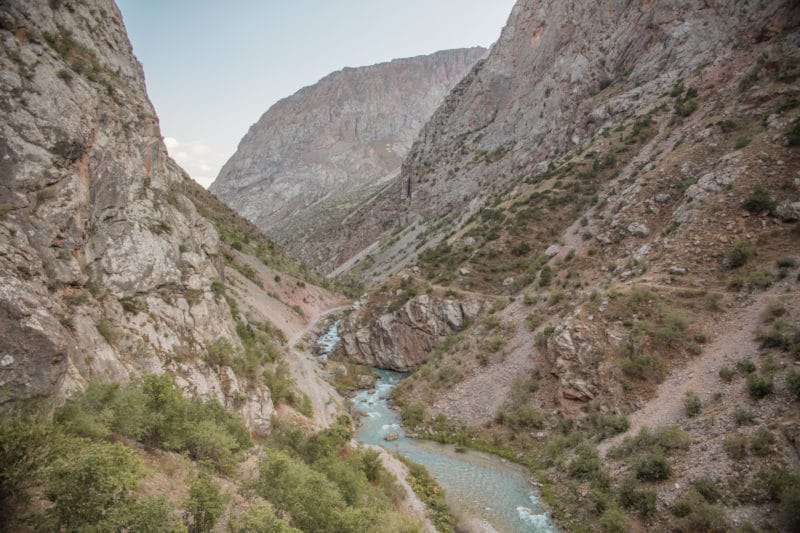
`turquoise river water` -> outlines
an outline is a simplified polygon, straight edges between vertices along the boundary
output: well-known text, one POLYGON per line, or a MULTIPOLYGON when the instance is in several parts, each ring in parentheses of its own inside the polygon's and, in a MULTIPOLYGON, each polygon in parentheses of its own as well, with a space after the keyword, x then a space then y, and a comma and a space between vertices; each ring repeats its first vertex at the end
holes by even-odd
MULTIPOLYGON (((379 378, 373 391, 360 390, 353 400, 355 407, 368 415, 362 418, 356 437, 361 442, 382 446, 426 467, 446 492, 448 504, 460 514, 470 517, 472 521, 491 525, 496 531, 509 533, 526 532, 557 532, 556 528, 540 504, 527 472, 523 467, 495 456, 471 450, 456 452, 454 446, 423 440, 404 437, 397 413, 390 408, 386 399, 394 386, 403 378, 403 374, 376 369, 379 378), (393 431, 402 436, 396 440, 389 443, 383 438, 393 431)), ((338 340, 338 324, 334 323, 322 340, 329 352, 338 340)))

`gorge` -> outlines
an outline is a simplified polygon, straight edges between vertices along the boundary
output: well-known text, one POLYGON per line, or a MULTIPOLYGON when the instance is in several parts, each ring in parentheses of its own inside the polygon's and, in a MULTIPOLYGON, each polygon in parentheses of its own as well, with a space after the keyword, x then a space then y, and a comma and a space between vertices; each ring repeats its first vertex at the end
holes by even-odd
POLYGON ((0 530, 19 531, 608 531, 797 531, 800 519, 800 6, 788 0, 645 1, 517 0, 497 41, 489 48, 460 48, 334 72, 266 109, 207 192, 170 158, 120 11, 112 0, 5 0, 0 3, 0 486, 0 530))

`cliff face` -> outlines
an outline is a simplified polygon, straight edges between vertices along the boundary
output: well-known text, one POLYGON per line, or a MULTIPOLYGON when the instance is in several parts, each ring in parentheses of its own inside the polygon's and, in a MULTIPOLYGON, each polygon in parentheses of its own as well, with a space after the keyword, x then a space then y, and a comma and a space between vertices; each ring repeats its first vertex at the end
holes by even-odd
POLYGON ((414 370, 425 361, 429 353, 442 338, 464 329, 480 312, 483 306, 481 300, 471 299, 461 301, 451 298, 422 295, 410 299, 397 310, 384 309, 374 316, 376 310, 359 304, 353 313, 342 323, 342 350, 346 356, 357 363, 405 372, 414 370))
POLYGON ((146 95, 142 68, 133 55, 118 9, 110 0, 61 3, 42 1, 3 1, 0 18, 0 249, 0 403, 4 407, 18 406, 33 398, 57 402, 92 378, 126 382, 144 373, 169 371, 187 392, 217 399, 243 414, 253 430, 266 431, 273 409, 268 387, 237 376, 230 366, 209 364, 209 346, 222 343, 241 351, 236 322, 220 293, 225 275, 217 230, 199 213, 186 193, 198 186, 168 157, 154 111, 146 95))
POLYGON ((482 47, 438 52, 431 55, 397 60, 368 67, 343 69, 275 104, 252 126, 235 153, 223 168, 210 190, 268 234, 286 243, 302 257, 318 265, 325 265, 330 253, 318 249, 316 242, 318 230, 324 226, 335 227, 353 206, 380 189, 397 174, 402 160, 419 131, 450 89, 486 51, 482 47))
MULTIPOLYGON (((451 215, 471 214, 514 181, 542 172, 552 160, 653 102, 679 80, 701 67, 727 62, 743 43, 759 43, 774 37, 795 23, 797 15, 788 2, 772 1, 745 4, 731 0, 710 3, 701 1, 633 2, 607 1, 595 4, 578 1, 520 0, 515 6, 500 38, 491 50, 451 92, 424 127, 402 164, 402 173, 385 191, 355 212, 336 235, 340 252, 335 261, 341 265, 367 248, 373 257, 371 272, 401 267, 410 255, 402 250, 408 243, 403 240, 378 252, 371 248, 391 228, 419 222, 417 229, 451 215)), ((432 242, 445 232, 435 227, 432 242)))

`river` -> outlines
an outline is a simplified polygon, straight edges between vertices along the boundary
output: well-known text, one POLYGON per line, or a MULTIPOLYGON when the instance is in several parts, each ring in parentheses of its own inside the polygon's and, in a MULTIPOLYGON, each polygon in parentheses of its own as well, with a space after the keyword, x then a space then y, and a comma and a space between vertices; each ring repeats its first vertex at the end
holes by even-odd
MULTIPOLYGON (((379 377, 372 395, 368 390, 360 390, 353 400, 355 407, 368 415, 362 418, 356 437, 361 442, 382 446, 426 467, 446 493, 448 503, 459 515, 470 517, 470 522, 487 524, 499 532, 536 532, 547 533, 558 531, 543 509, 530 482, 528 472, 524 467, 495 456, 471 450, 456 452, 454 446, 405 437, 396 412, 389 407, 387 399, 392 388, 403 378, 402 374, 385 370, 375 369, 379 377), (383 438, 394 431, 402 436, 389 443, 383 438)), ((338 341, 338 323, 333 323, 321 340, 329 353, 338 341)))

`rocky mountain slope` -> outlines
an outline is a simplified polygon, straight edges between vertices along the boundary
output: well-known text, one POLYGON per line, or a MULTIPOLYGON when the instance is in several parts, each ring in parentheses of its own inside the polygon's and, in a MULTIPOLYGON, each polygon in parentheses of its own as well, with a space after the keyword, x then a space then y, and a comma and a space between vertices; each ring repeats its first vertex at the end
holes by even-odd
MULTIPOLYGON (((216 399, 242 414, 255 431, 267 432, 273 410, 269 388, 244 374, 237 358, 248 350, 240 330, 287 319, 303 323, 312 312, 341 303, 332 294, 311 285, 295 286, 306 275, 274 246, 195 184, 167 155, 154 111, 146 95, 142 70, 132 53, 119 13, 111 1, 75 3, 5 2, 0 13, 2 114, 0 142, 0 251, 2 355, 0 359, 0 401, 5 409, 38 399, 57 404, 92 378, 126 382, 145 373, 170 372, 185 391, 216 399), (270 280, 280 274, 291 291, 247 291, 247 295, 268 303, 282 297, 300 300, 282 313, 233 312, 224 296, 226 284, 235 296, 238 272, 251 273, 250 261, 270 270, 270 280), (221 348, 228 348, 234 360, 216 364, 221 348)), ((278 345, 277 330, 267 330, 267 334, 278 345)))
POLYGON ((273 105, 250 129, 211 187, 211 191, 270 236, 284 243, 300 257, 314 265, 328 266, 329 252, 320 250, 315 243, 322 227, 335 228, 351 208, 382 189, 387 182, 395 178, 403 159, 419 131, 450 89, 486 51, 476 48, 451 50, 359 68, 347 68, 333 73, 273 105))
MULTIPOLYGON (((430 331, 396 330, 383 326, 426 293, 430 314, 437 296, 457 302, 485 301, 482 313, 464 327, 440 332, 439 342, 412 361, 417 370, 395 390, 395 399, 418 434, 500 451, 530 464, 545 485, 542 494, 566 529, 716 531, 797 529, 798 427, 800 320, 795 302, 799 301, 800 197, 800 11, 792 2, 605 2, 600 4, 519 0, 497 45, 454 89, 426 126, 404 162, 400 178, 350 216, 334 237, 343 252, 339 269, 375 282, 344 325, 342 336, 354 340, 344 351, 358 361, 367 353, 392 354, 386 346, 431 342, 430 331)), ((404 357, 389 357, 388 368, 410 364, 404 357)))

